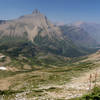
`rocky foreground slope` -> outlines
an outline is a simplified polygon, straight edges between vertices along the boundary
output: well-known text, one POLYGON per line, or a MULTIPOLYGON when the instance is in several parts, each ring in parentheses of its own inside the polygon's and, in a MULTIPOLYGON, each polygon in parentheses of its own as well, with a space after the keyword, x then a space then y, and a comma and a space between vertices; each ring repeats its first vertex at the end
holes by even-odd
POLYGON ((90 83, 89 81, 90 73, 92 76, 92 80, 91 87, 92 89, 95 84, 95 73, 97 73, 97 79, 96 84, 99 85, 100 85, 100 66, 99 68, 100 62, 100 52, 98 51, 97 53, 78 59, 75 62, 75 59, 73 59, 73 64, 71 59, 70 61, 72 62, 68 64, 61 67, 53 66, 49 68, 34 67, 33 70, 14 71, 15 72, 7 71, 0 71, 0 89, 3 91, 0 91, 0 94, 3 95, 4 100, 33 100, 40 99, 42 100, 47 99, 45 100, 50 99, 54 100, 57 99, 61 99, 65 100, 81 96, 89 91, 89 87, 90 83))

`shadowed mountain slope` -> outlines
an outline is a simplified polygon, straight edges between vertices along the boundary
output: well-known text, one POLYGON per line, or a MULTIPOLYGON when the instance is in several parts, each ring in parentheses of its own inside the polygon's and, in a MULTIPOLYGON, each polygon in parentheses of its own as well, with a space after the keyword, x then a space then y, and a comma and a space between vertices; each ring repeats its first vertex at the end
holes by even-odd
POLYGON ((81 22, 80 22, 73 23, 74 26, 84 29, 85 31, 89 33, 89 35, 93 38, 100 44, 100 24, 94 23, 81 22))
POLYGON ((82 28, 70 25, 71 26, 67 25, 63 25, 65 26, 60 26, 61 29, 64 35, 65 35, 74 42, 77 46, 84 47, 95 47, 97 44, 96 40, 92 37, 91 36, 89 33, 82 28))

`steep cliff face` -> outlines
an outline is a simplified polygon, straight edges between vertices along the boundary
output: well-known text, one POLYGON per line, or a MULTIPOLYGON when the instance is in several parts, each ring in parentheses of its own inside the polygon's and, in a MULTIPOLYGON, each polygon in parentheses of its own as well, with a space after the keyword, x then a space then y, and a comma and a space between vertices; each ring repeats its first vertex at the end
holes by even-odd
POLYGON ((29 40, 34 41, 34 39, 38 33, 42 32, 41 33, 41 36, 44 36, 49 35, 47 36, 52 37, 52 35, 55 35, 59 37, 61 36, 61 32, 59 28, 57 27, 56 27, 47 20, 46 16, 45 16, 38 11, 39 10, 34 10, 32 14, 28 15, 21 16, 21 17, 15 20, 12 20, 0 25, 0 33, 1 37, 6 35, 10 36, 8 35, 15 36, 19 36, 23 37, 24 33, 27 33, 28 37, 29 40))

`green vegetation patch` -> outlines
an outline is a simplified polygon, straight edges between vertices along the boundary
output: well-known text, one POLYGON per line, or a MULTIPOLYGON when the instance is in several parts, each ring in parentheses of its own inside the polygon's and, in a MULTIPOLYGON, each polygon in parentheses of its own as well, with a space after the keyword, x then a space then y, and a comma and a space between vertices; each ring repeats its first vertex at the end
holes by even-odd
POLYGON ((93 88, 90 92, 83 96, 79 98, 74 98, 69 100, 100 100, 100 86, 97 86, 93 88))

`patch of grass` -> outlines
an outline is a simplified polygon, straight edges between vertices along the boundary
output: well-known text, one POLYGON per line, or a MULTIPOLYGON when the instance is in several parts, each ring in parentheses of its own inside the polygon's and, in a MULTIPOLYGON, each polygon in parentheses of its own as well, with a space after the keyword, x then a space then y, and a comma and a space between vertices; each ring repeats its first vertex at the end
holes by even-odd
POLYGON ((0 62, 5 62, 6 61, 6 57, 4 57, 0 59, 0 62))
POLYGON ((53 87, 49 87, 51 88, 45 89, 45 91, 52 92, 57 92, 61 91, 61 88, 53 87))
POLYGON ((7 90, 1 91, 0 89, 0 95, 10 95, 23 92, 24 91, 17 91, 11 90, 7 90))
POLYGON ((100 100, 100 86, 97 86, 93 88, 90 93, 87 94, 81 97, 77 98, 69 99, 72 100, 100 100))

